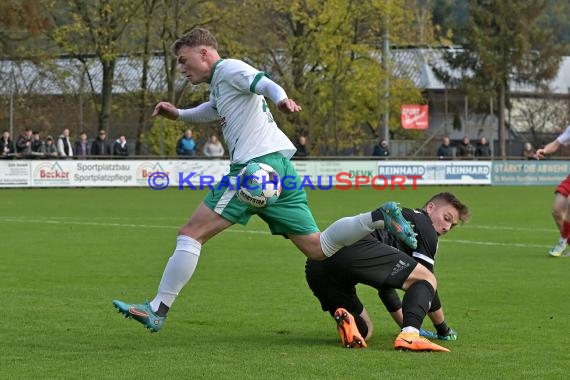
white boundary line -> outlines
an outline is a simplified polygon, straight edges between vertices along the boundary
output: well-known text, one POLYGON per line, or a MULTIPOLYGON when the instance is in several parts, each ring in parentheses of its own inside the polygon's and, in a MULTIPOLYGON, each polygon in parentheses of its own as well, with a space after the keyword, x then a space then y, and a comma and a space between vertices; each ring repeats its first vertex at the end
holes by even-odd
MULTIPOLYGON (((65 225, 80 225, 89 226, 112 227, 151 229, 176 229, 181 226, 149 224, 115 223, 103 222, 84 222, 72 217, 41 217, 32 219, 27 217, 12 217, 0 216, 0 223, 4 222, 9 223, 27 223, 42 224, 65 225)), ((515 247, 520 248, 550 248, 550 245, 537 244, 517 243, 494 242, 484 241, 446 239, 444 239, 439 240, 443 243, 452 243, 489 246, 515 247)), ((499 229, 517 231, 533 231, 538 232, 551 231, 554 229, 537 229, 510 227, 474 226, 470 225, 469 227, 485 229, 499 229)), ((257 234, 270 235, 269 229, 265 231, 248 229, 246 230, 230 229, 226 231, 253 234, 257 234)), ((121 220, 121 218, 104 218, 106 219, 121 220)))

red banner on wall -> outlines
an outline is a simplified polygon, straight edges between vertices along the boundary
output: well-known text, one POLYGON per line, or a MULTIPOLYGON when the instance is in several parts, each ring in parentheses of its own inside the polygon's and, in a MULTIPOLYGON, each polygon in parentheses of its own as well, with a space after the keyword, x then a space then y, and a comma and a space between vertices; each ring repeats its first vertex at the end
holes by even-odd
POLYGON ((401 124, 404 129, 427 129, 429 125, 428 122, 428 105, 401 105, 401 124))

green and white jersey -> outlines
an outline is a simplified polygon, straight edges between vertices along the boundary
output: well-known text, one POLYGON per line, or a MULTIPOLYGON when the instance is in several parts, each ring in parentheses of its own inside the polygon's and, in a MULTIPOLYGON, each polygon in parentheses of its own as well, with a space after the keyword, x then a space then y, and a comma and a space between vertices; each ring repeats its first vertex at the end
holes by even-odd
POLYGON ((245 163, 255 158, 274 152, 279 152, 289 159, 296 150, 289 138, 280 130, 274 120, 264 96, 255 93, 256 84, 265 73, 258 70, 242 61, 234 59, 225 59, 217 62, 212 70, 210 81, 210 102, 215 108, 222 121, 222 132, 227 145, 232 163, 245 163))

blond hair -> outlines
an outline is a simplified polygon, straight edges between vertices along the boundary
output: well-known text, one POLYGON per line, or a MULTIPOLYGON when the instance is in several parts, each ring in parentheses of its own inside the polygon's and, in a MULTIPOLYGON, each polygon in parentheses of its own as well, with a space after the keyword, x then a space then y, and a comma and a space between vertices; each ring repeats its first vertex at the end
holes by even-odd
POLYGON ((208 46, 218 50, 218 44, 216 39, 212 33, 208 30, 203 28, 195 28, 190 31, 186 33, 181 37, 176 40, 172 46, 172 51, 176 56, 179 50, 184 46, 192 47, 201 46, 208 46))

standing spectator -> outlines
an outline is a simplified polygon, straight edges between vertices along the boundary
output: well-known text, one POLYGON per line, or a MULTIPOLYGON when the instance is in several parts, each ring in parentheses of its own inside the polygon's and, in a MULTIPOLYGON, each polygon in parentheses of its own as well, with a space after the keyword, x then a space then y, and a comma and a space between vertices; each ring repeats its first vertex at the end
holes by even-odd
POLYGON ((475 154, 476 157, 490 157, 492 156, 492 152, 490 146, 490 145, 486 137, 481 137, 476 149, 475 154))
POLYGON ((21 154, 19 155, 27 156, 31 155, 32 149, 31 151, 32 139, 32 130, 28 128, 27 128, 22 135, 21 134, 16 142, 16 153, 21 154))
POLYGON ((107 135, 104 129, 99 130, 97 138, 93 142, 91 146, 91 156, 111 156, 111 147, 107 140, 107 135))
POLYGON ((459 145, 457 149, 457 153, 456 155, 463 158, 464 159, 473 159, 475 155, 476 148, 470 143, 470 139, 468 137, 464 137, 462 141, 459 145))
POLYGON ((372 155, 373 156, 377 157, 381 157, 385 159, 390 155, 389 144, 388 146, 388 141, 384 139, 381 139, 374 147, 374 149, 372 155))
POLYGON ((70 158, 73 157, 73 147, 70 141, 69 136, 70 134, 69 129, 65 128, 62 132, 57 141, 57 148, 59 156, 64 157, 70 158))
POLYGON ((9 131, 5 130, 4 130, 0 139, 0 156, 1 158, 5 158, 15 153, 14 146, 12 139, 11 140, 9 131))
POLYGON ((451 144, 450 146, 450 141, 449 137, 444 137, 442 141, 442 143, 439 147, 437 151, 437 155, 440 160, 445 160, 452 159, 453 154, 451 144))
POLYGON ((525 142, 524 147, 523 145, 522 155, 525 160, 537 160, 535 151, 530 142, 525 142))
POLYGON ((204 156, 209 157, 222 157, 224 154, 224 148, 222 144, 219 140, 216 135, 212 135, 205 144, 203 148, 203 152, 204 156))
POLYGON ((42 152, 44 157, 46 158, 50 158, 57 157, 58 155, 58 151, 56 146, 54 143, 52 135, 48 135, 46 139, 45 143, 42 147, 42 152))
POLYGON ((74 151, 76 156, 80 158, 84 159, 88 158, 89 154, 89 143, 88 138, 86 132, 82 132, 79 137, 79 138, 80 139, 75 142, 74 151))
POLYGON ((32 136, 31 150, 33 155, 41 155, 42 153, 44 143, 41 139, 40 137, 40 133, 37 131, 33 131, 32 136))
POLYGON ((307 140, 306 136, 301 135, 297 137, 297 142, 293 145, 295 145, 296 151, 294 155, 294 157, 305 157, 309 155, 308 149, 307 146, 307 140))
POLYGON ((118 157, 121 158, 127 157, 129 154, 128 146, 127 145, 126 136, 122 135, 116 141, 114 144, 113 149, 113 155, 118 157))
POLYGON ((176 151, 179 156, 191 156, 191 157, 195 156, 196 143, 192 136, 192 129, 187 129, 182 137, 177 141, 176 151))

